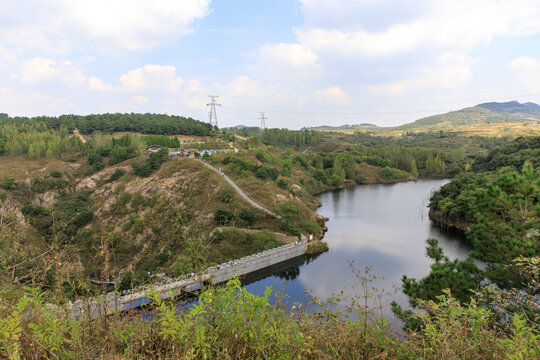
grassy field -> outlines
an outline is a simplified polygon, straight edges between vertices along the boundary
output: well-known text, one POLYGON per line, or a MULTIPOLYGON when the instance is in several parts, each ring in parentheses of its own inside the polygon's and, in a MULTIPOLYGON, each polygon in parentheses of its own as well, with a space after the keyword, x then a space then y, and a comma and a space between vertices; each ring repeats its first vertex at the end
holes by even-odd
MULTIPOLYGON (((521 123, 502 123, 478 124, 459 126, 454 126, 450 124, 444 124, 428 125, 407 130, 396 128, 384 128, 370 129, 369 132, 376 136, 400 136, 404 134, 408 131, 417 132, 434 132, 441 131, 450 132, 466 136, 473 136, 473 135, 497 137, 506 136, 516 137, 521 136, 533 136, 540 135, 540 124, 536 123, 521 123)), ((356 129, 342 129, 318 130, 323 132, 347 134, 351 135, 358 131, 365 132, 363 128, 356 129)))
POLYGON ((13 178, 16 180, 22 180, 48 174, 52 170, 59 170, 63 172, 72 172, 79 165, 68 163, 62 160, 55 158, 28 159, 25 155, 15 156, 0 156, 0 179, 7 177, 13 178))

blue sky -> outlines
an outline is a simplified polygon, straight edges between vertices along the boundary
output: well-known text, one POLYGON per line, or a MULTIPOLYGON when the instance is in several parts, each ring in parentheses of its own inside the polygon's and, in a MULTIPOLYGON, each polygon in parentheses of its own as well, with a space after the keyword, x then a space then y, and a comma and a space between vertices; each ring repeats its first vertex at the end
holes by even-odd
POLYGON ((481 102, 514 100, 540 102, 540 2, 533 0, 281 0, 270 1, 250 0, 53 0, 47 1, 19 0, 4 4, 0 17, 0 111, 13 115, 57 115, 65 113, 154 112, 184 115, 206 121, 208 117, 208 95, 220 95, 219 126, 258 125, 258 112, 266 112, 267 126, 297 129, 304 126, 353 124, 369 122, 382 126, 397 125, 430 115, 474 105, 481 102))

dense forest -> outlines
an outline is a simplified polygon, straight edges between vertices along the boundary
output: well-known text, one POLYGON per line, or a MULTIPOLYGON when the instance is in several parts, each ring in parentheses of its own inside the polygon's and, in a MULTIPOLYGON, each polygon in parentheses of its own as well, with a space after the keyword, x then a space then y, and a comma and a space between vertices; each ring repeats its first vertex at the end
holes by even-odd
POLYGON ((7 125, 12 125, 18 127, 26 125, 32 125, 44 129, 59 131, 62 127, 70 131, 77 129, 83 134, 91 134, 97 131, 104 133, 123 132, 135 132, 147 134, 180 135, 193 135, 206 136, 210 134, 213 129, 213 126, 205 122, 198 121, 191 118, 161 114, 116 113, 108 114, 84 115, 63 115, 56 117, 41 116, 29 118, 27 117, 0 117, 0 127, 7 125))
MULTIPOLYGON (((478 301, 498 314, 500 321, 505 322, 514 314, 522 314, 527 321, 537 327, 540 319, 536 297, 540 289, 538 258, 540 254, 540 169, 537 165, 540 148, 540 137, 517 139, 492 151, 488 156, 477 160, 470 172, 461 174, 432 195, 430 202, 430 217, 438 224, 463 230, 474 248, 466 260, 451 260, 445 256, 435 239, 428 239, 427 254, 434 262, 429 275, 420 281, 403 276, 403 291, 411 297, 413 304, 419 299, 432 300, 437 298, 443 289, 448 288, 456 298, 463 302, 478 301), (480 267, 474 259, 482 261, 484 266, 480 267), (485 287, 485 279, 489 280, 491 287, 485 287)), ((406 319, 406 314, 396 305, 394 310, 406 319)))

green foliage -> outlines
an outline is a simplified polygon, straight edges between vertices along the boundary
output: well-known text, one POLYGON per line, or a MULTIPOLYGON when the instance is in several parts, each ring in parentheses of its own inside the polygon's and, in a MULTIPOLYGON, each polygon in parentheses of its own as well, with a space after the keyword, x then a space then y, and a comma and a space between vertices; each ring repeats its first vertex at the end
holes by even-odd
POLYGON ((306 231, 310 234, 319 234, 321 231, 321 229, 319 225, 313 220, 301 220, 300 223, 300 227, 306 231))
POLYGON ((214 213, 214 222, 219 225, 227 225, 231 223, 234 218, 234 214, 233 213, 229 211, 224 209, 218 208, 214 213))
POLYGON ((473 171, 479 172, 492 171, 505 167, 511 167, 517 171, 521 170, 526 161, 530 162, 533 167, 537 169, 540 168, 540 136, 534 137, 521 137, 515 140, 493 150, 487 157, 478 159, 473 166, 473 171))
POLYGON ((382 168, 380 173, 382 178, 383 178, 388 180, 396 178, 396 174, 395 170, 387 166, 384 166, 386 167, 382 168))
POLYGON ((475 174, 462 174, 433 195, 429 205, 432 211, 444 220, 464 221, 471 227, 467 235, 472 241, 474 248, 474 256, 488 264, 487 276, 501 287, 523 287, 523 280, 514 268, 508 266, 514 258, 521 256, 529 257, 536 256, 540 253, 540 242, 527 236, 529 231, 538 227, 540 219, 540 210, 538 206, 540 190, 540 172, 532 167, 531 163, 526 160, 521 173, 504 168, 496 172, 475 174))
POLYGON ((329 181, 331 186, 336 187, 338 187, 342 185, 345 179, 337 174, 332 174, 329 181))
POLYGON ((286 177, 290 177, 291 175, 291 163, 287 162, 285 162, 282 167, 281 171, 281 175, 286 177))
POLYGON ((223 203, 229 203, 234 199, 234 195, 232 190, 227 188, 223 190, 220 197, 220 201, 223 203))
POLYGON ((294 223, 296 219, 300 212, 299 208, 292 204, 288 203, 281 203, 275 208, 275 212, 287 221, 292 222, 294 223))
MULTIPOLYGON (((333 308, 341 299, 335 297, 324 301, 314 298, 310 305, 310 311, 298 310, 298 304, 286 305, 278 295, 278 301, 273 300, 275 294, 269 286, 261 296, 250 294, 235 277, 223 287, 203 289, 196 303, 180 311, 175 299, 171 302, 162 300, 158 291, 150 291, 153 315, 144 321, 134 321, 133 317, 120 315, 102 316, 93 321, 85 317, 74 319, 58 309, 47 305, 42 293, 36 290, 15 297, 2 295, 0 306, 0 356, 7 358, 54 358, 63 359, 95 357, 99 353, 104 358, 155 359, 172 359, 177 357, 208 359, 369 359, 373 358, 406 360, 415 359, 536 359, 540 354, 538 333, 520 316, 515 316, 504 333, 494 326, 493 313, 473 303, 461 306, 450 294, 439 296, 436 301, 421 301, 419 306, 426 311, 415 315, 424 326, 414 333, 403 333, 397 338, 386 321, 363 316, 358 320, 346 319, 333 308)), ((144 283, 148 277, 144 271, 127 273, 120 283, 119 290, 125 290, 144 283)), ((362 315, 366 309, 356 304, 353 310, 362 315)))
POLYGON ((316 131, 304 130, 296 131, 284 129, 264 129, 262 137, 263 142, 268 145, 292 145, 296 146, 313 145, 317 144, 320 140, 320 134, 316 131))
POLYGON ((455 260, 451 261, 448 257, 444 256, 442 248, 440 248, 436 239, 431 238, 427 240, 428 246, 426 249, 426 255, 435 261, 431 266, 430 274, 419 281, 411 279, 404 275, 402 279, 403 287, 403 292, 409 296, 413 305, 417 304, 418 299, 429 300, 434 300, 441 294, 444 289, 449 289, 452 293, 460 302, 467 303, 470 301, 472 294, 471 290, 477 290, 484 276, 483 272, 476 266, 473 259, 469 257, 465 260, 455 260))
POLYGON ((260 179, 265 180, 270 179, 274 181, 278 178, 279 174, 278 170, 272 167, 271 167, 263 165, 262 166, 258 166, 255 172, 255 176, 260 179))
POLYGON ((1 188, 5 190, 13 190, 15 187, 15 182, 13 178, 4 177, 3 181, 0 185, 1 188))
POLYGON ((284 190, 286 190, 288 187, 288 182, 283 179, 279 179, 277 182, 278 187, 284 190))
POLYGON ((116 181, 117 180, 125 174, 126 172, 125 170, 121 168, 117 168, 110 176, 107 181, 110 182, 116 181))
POLYGON ((248 208, 243 207, 240 211, 238 215, 238 217, 245 226, 251 226, 258 218, 258 216, 256 212, 248 208))
POLYGON ((61 171, 57 170, 51 170, 49 174, 50 174, 51 177, 56 178, 60 178, 64 175, 63 174, 61 171))
POLYGON ((146 145, 149 146, 153 145, 157 145, 169 148, 179 148, 181 144, 178 138, 179 137, 170 138, 169 136, 163 135, 147 135, 149 136, 144 136, 143 139, 146 145))
POLYGON ((159 169, 161 165, 166 159, 167 153, 168 153, 166 149, 162 149, 158 151, 150 154, 148 159, 144 163, 140 164, 134 163, 132 165, 133 170, 136 175, 142 177, 147 177, 151 175, 155 170, 159 169))

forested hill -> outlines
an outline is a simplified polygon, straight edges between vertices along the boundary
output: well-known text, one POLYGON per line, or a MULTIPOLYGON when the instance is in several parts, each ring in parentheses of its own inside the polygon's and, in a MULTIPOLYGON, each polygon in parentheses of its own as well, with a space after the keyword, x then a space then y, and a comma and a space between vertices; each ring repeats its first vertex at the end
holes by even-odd
POLYGON ((521 104, 515 100, 509 102, 501 103, 493 102, 480 104, 473 107, 465 108, 460 110, 419 119, 412 123, 403 125, 399 128, 406 130, 420 128, 431 128, 435 127, 439 129, 451 128, 457 126, 463 126, 479 124, 505 123, 540 122, 540 106, 531 102, 521 104))
POLYGON ((56 117, 41 116, 29 118, 27 117, 16 117, 0 116, 0 128, 5 125, 9 125, 22 126, 26 125, 46 127, 51 130, 58 130, 61 128, 65 128, 70 131, 76 128, 83 134, 90 134, 96 131, 105 133, 122 132, 135 132, 149 134, 178 135, 195 135, 204 136, 209 135, 213 128, 210 124, 186 117, 147 113, 143 114, 131 113, 105 113, 107 114, 75 115, 63 115, 56 117))
POLYGON ((528 102, 522 104, 516 101, 512 101, 508 102, 501 103, 495 102, 490 102, 477 105, 477 106, 496 112, 506 114, 527 114, 536 116, 540 116, 540 105, 534 103, 528 102))

